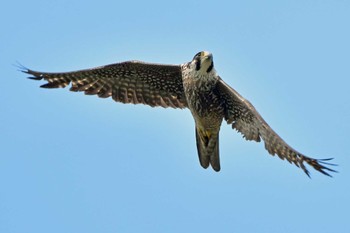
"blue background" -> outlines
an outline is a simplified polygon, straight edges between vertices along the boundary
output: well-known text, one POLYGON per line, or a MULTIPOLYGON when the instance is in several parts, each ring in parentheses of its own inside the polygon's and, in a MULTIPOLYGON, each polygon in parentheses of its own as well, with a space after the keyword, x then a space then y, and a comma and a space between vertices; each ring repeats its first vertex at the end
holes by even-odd
POLYGON ((16 0, 3 3, 0 12, 0 51, 1 81, 0 104, 0 233, 35 232, 268 232, 350 232, 349 146, 350 114, 349 100, 350 52, 350 2, 345 0, 249 1, 79 1, 16 0), (200 168, 195 145, 194 122, 188 110, 164 109, 138 105, 124 105, 113 101, 71 92, 66 89, 47 90, 37 87, 44 82, 30 81, 12 65, 18 61, 30 68, 42 71, 69 71, 134 59, 152 62, 178 64, 189 61, 201 49, 213 52, 216 69, 223 79, 253 103, 268 123, 291 145, 307 155, 318 158, 335 157, 338 173, 331 179, 311 169, 311 180, 298 168, 267 153, 262 143, 247 142, 227 125, 222 125, 220 143, 222 171, 218 173, 200 168))

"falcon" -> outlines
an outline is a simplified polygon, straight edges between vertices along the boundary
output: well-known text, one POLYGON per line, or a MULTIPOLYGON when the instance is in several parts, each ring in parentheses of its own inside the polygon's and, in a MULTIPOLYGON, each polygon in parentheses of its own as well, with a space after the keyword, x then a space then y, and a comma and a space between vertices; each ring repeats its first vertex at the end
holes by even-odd
POLYGON ((216 171, 220 171, 219 146, 219 132, 223 119, 236 130, 241 133, 246 140, 259 142, 263 139, 267 152, 272 155, 278 155, 279 159, 284 159, 300 168, 310 177, 310 173, 305 165, 307 164, 324 175, 331 176, 329 172, 337 172, 329 167, 335 164, 327 162, 332 159, 315 159, 304 155, 291 147, 269 126, 249 101, 244 98, 235 90, 223 81, 214 68, 213 56, 210 52, 202 51, 195 55, 192 61, 177 65, 156 64, 137 61, 129 61, 102 66, 94 68, 61 73, 38 72, 21 66, 21 71, 30 75, 29 79, 48 81, 40 87, 47 88, 63 88, 71 84, 70 90, 76 92, 83 92, 88 95, 96 95, 102 98, 112 97, 116 102, 148 105, 152 107, 169 107, 182 109, 186 107, 190 110, 195 122, 195 133, 197 149, 200 164, 204 168, 212 167, 216 171))

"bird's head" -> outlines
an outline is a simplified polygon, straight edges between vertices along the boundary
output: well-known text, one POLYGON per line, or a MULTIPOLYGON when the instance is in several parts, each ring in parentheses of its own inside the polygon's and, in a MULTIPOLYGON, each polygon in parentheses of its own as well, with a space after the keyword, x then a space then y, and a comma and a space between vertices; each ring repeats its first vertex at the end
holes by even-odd
POLYGON ((206 51, 201 51, 195 55, 192 61, 192 64, 196 65, 195 66, 196 71, 204 72, 208 73, 212 71, 214 67, 213 58, 212 54, 210 52, 206 51))

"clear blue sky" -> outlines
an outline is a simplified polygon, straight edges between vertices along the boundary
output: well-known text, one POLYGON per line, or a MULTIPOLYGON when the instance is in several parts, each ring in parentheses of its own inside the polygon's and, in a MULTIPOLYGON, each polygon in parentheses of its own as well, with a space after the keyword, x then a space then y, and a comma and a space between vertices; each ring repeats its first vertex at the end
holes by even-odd
POLYGON ((296 232, 341 233, 350 232, 350 170, 349 166, 350 96, 350 1, 342 0, 326 1, 170 1, 75 1, 22 0, 3 3, 0 12, 0 64, 1 68, 0 117, 0 233, 33 232, 37 233, 144 232, 296 232), (126 105, 61 89, 49 90, 38 88, 41 83, 29 80, 12 65, 18 61, 30 68, 43 71, 68 71, 134 59, 152 62, 176 64, 188 61, 201 49, 213 52, 216 68, 223 79, 253 103, 266 120, 289 144, 307 155, 318 158, 334 157, 340 171, 331 179, 310 169, 312 180, 299 169, 267 153, 261 143, 247 142, 226 124, 222 125, 220 146, 222 169, 220 173, 202 169, 199 164, 195 145, 194 122, 188 110, 161 109, 138 105, 126 105))

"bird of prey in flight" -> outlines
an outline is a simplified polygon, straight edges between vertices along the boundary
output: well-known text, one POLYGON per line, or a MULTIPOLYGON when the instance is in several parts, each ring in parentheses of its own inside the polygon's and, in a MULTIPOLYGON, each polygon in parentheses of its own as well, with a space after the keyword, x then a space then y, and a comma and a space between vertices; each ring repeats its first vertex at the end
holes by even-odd
POLYGON ((97 95, 102 98, 112 97, 116 102, 138 104, 144 104, 154 107, 188 108, 191 112, 195 122, 195 133, 197 149, 200 164, 204 168, 210 166, 216 171, 220 171, 219 148, 219 132, 223 120, 232 125, 232 128, 241 133, 246 140, 252 140, 257 142, 264 141, 266 150, 272 155, 277 155, 282 159, 294 164, 299 167, 309 176, 309 172, 305 165, 307 164, 325 175, 332 176, 328 173, 336 171, 326 166, 335 164, 328 163, 328 159, 316 159, 306 156, 289 146, 265 121, 249 101, 244 98, 235 90, 222 80, 214 68, 213 57, 210 52, 202 51, 195 55, 192 61, 177 65, 156 64, 137 61, 129 61, 88 69, 69 72, 57 73, 39 72, 22 67, 21 71, 31 75, 30 79, 39 80, 43 79, 48 82, 42 85, 43 88, 63 88, 71 84, 70 90, 77 92, 81 91, 88 95, 97 95))

